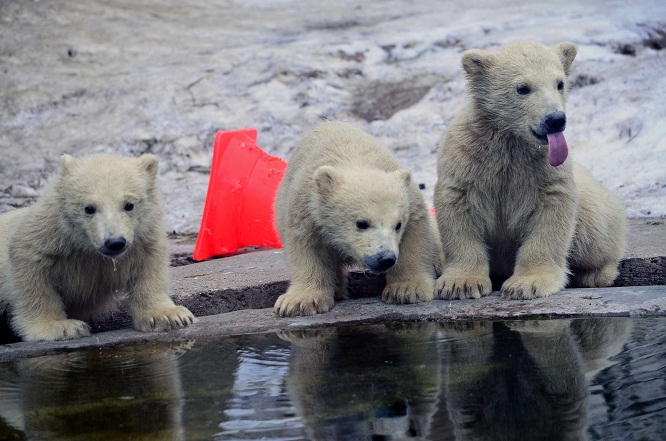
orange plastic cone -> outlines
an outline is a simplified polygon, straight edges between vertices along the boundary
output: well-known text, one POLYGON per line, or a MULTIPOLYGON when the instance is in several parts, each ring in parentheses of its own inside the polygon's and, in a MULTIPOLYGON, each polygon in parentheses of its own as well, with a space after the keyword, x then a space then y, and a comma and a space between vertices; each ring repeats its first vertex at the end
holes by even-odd
POLYGON ((214 256, 231 253, 239 249, 252 246, 278 248, 283 247, 274 225, 274 200, 287 166, 283 159, 269 155, 256 145, 257 129, 250 128, 230 131, 221 131, 216 134, 208 190, 202 220, 193 255, 195 262, 214 256))

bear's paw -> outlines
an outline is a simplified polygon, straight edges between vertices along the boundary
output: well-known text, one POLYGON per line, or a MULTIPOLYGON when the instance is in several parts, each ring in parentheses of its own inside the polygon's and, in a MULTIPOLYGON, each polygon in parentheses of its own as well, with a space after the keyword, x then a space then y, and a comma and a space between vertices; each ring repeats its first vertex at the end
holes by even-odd
POLYGON ((135 318, 134 323, 135 328, 144 332, 159 332, 183 328, 195 322, 195 317, 185 306, 176 305, 145 311, 140 316, 135 318))
POLYGON ((439 323, 439 329, 447 335, 451 335, 466 334, 470 336, 484 336, 493 335, 492 322, 478 321, 480 322, 462 321, 448 321, 439 323))
POLYGON ((274 311, 277 315, 285 317, 290 316, 307 316, 330 311, 333 307, 334 303, 334 299, 333 292, 329 293, 306 288, 302 288, 295 286, 291 286, 287 292, 278 298, 274 306, 274 311))
POLYGON ((527 334, 534 334, 555 335, 567 331, 570 326, 571 320, 569 319, 559 319, 555 320, 524 320, 508 321, 504 322, 510 329, 527 334))
POLYGON ((291 343, 307 342, 316 345, 335 337, 337 333, 336 328, 325 328, 321 329, 304 329, 284 331, 277 331, 278 338, 291 343))
POLYGON ((581 270, 576 273, 574 279, 576 287, 589 288, 607 287, 613 285, 613 284, 619 273, 617 268, 617 264, 614 262, 598 269, 585 271, 581 270))
POLYGON ((389 282, 382 293, 382 302, 394 304, 408 304, 431 301, 434 297, 434 283, 427 277, 420 278, 403 281, 389 282))
POLYGON ((37 321, 30 324, 24 333, 24 341, 46 341, 67 340, 90 336, 90 326, 85 322, 73 319, 65 319, 63 320, 37 321))
POLYGON ((471 276, 451 276, 446 273, 438 278, 435 285, 435 294, 438 299, 450 300, 459 299, 476 299, 490 294, 492 290, 491 279, 487 276, 483 277, 471 276))
POLYGON ((524 300, 546 297, 558 292, 564 288, 564 275, 543 273, 536 275, 514 275, 504 282, 501 288, 501 294, 504 299, 524 300))

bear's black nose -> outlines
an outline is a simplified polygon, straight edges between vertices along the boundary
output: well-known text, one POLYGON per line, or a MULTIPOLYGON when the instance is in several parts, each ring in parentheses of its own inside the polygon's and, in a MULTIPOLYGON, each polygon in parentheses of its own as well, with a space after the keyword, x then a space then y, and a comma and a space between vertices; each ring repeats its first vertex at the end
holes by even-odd
POLYGON ((394 266, 396 262, 396 258, 395 254, 391 251, 384 251, 379 254, 377 261, 379 268, 383 271, 387 270, 394 266))
POLYGON ((377 272, 382 272, 386 271, 395 265, 397 257, 393 251, 385 250, 371 256, 365 257, 364 260, 366 264, 372 271, 377 272))
POLYGON ((548 134, 561 132, 565 129, 566 123, 566 113, 559 111, 547 115, 544 121, 546 128, 548 134))
POLYGON ((127 240, 123 237, 114 238, 108 239, 104 242, 104 245, 101 250, 102 253, 109 256, 114 256, 119 254, 123 252, 126 246, 127 240))

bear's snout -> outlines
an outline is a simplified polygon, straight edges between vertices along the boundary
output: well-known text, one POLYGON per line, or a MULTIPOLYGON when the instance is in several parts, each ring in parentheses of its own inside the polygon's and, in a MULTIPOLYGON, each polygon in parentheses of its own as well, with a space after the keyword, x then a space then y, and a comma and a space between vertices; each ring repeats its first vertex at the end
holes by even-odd
POLYGON ((104 245, 98 250, 103 254, 110 257, 114 257, 119 255, 125 251, 127 246, 127 240, 123 237, 116 238, 112 238, 105 240, 104 245))
POLYGON ((566 124, 566 114, 562 111, 557 111, 549 114, 544 118, 542 126, 546 134, 558 133, 564 131, 566 124))
POLYGON ((371 256, 366 256, 364 259, 365 264, 374 272, 384 272, 388 270, 394 266, 397 260, 396 254, 392 251, 385 250, 371 256))

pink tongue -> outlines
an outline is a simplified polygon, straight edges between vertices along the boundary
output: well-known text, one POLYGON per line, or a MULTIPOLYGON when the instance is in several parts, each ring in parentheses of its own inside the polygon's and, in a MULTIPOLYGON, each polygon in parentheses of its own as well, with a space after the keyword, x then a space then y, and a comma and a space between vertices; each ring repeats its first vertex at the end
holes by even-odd
POLYGON ((568 155, 568 147, 566 141, 562 132, 547 134, 548 146, 548 157, 550 165, 556 167, 564 163, 568 155))

